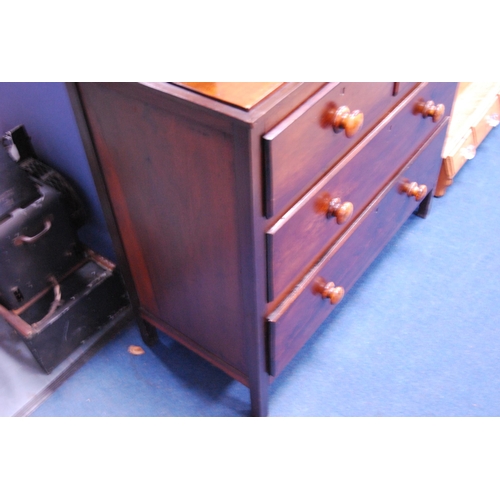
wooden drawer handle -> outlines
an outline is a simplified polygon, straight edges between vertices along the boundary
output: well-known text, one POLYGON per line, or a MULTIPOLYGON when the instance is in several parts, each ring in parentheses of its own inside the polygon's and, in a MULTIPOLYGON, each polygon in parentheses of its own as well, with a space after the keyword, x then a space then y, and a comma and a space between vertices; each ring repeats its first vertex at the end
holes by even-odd
POLYGON ((345 294, 344 288, 340 286, 336 286, 334 282, 326 282, 323 278, 319 278, 316 282, 315 289, 316 293, 320 293, 323 299, 328 298, 332 305, 338 304, 343 298, 345 294))
POLYGON ((343 224, 349 220, 352 216, 354 208, 352 202, 346 202, 342 203, 340 198, 331 198, 329 201, 327 210, 326 212, 327 218, 335 217, 337 222, 339 225, 343 224))
POLYGON ((416 106, 416 110, 415 110, 417 114, 422 114, 423 118, 432 117, 433 122, 437 122, 444 116, 445 110, 445 106, 442 104, 435 104, 432 100, 424 102, 423 100, 418 102, 416 106))
POLYGON ((327 113, 326 120, 333 128, 336 133, 340 132, 344 129, 346 137, 352 137, 363 126, 364 116, 362 112, 358 110, 351 111, 347 106, 341 106, 336 109, 332 109, 327 113))
POLYGON ((427 195, 427 186, 423 184, 421 186, 416 182, 411 182, 405 179, 400 185, 400 193, 406 193, 409 197, 414 196, 417 202, 421 200, 427 195))

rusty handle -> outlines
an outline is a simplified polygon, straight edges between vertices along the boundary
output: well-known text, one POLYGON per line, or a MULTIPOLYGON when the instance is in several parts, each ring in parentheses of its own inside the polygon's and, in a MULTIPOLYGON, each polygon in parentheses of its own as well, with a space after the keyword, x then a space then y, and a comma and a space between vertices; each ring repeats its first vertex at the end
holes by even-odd
POLYGON ((13 241, 14 245, 18 246, 24 243, 29 244, 33 243, 37 241, 45 234, 51 229, 52 224, 51 220, 47 219, 44 223, 44 229, 37 234, 31 237, 23 235, 17 236, 13 241))

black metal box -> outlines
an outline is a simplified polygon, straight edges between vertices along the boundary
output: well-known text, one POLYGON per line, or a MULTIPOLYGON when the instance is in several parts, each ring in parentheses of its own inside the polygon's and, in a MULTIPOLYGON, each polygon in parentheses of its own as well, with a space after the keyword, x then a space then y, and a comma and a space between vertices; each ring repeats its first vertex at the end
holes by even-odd
POLYGON ((25 207, 41 196, 35 184, 26 173, 17 166, 8 156, 4 150, 0 147, 0 221, 13 210, 20 207, 25 207))
POLYGON ((48 290, 45 294, 15 313, 6 309, 0 305, 0 314, 20 335, 44 371, 49 373, 85 341, 89 337, 112 322, 114 318, 129 308, 129 301, 120 275, 116 272, 113 264, 89 250, 86 258, 82 260, 79 267, 74 270, 52 290, 48 290))
POLYGON ((81 261, 82 257, 76 230, 60 201, 60 193, 47 186, 40 186, 40 197, 25 208, 18 208, 9 213, 7 217, 0 221, 0 304, 12 310, 19 308, 62 278, 81 261))

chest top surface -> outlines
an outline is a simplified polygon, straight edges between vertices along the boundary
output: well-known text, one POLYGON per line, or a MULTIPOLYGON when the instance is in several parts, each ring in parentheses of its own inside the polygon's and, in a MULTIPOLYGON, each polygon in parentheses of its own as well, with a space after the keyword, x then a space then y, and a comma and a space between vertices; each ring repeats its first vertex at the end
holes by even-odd
POLYGON ((242 109, 249 110, 259 103, 281 86, 285 82, 174 82, 174 84, 188 89, 214 99, 242 109))

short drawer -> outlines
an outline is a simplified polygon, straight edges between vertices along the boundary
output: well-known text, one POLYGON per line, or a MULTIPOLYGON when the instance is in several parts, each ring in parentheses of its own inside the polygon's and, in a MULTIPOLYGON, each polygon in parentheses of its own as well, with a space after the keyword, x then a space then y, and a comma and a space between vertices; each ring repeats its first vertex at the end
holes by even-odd
POLYGON ((300 279, 300 275, 345 231, 351 221, 355 220, 377 194, 397 173, 415 152, 438 127, 443 119, 435 122, 430 118, 424 119, 421 114, 415 114, 415 106, 423 99, 428 100, 428 96, 437 96, 440 104, 444 100, 446 110, 450 110, 452 97, 438 94, 440 84, 423 84, 414 91, 349 153, 308 193, 266 233, 268 258, 268 299, 272 300, 294 282, 300 279), (351 217, 347 218, 350 211, 351 217))
POLYGON ((446 173, 449 178, 453 178, 462 167, 467 160, 474 158, 476 151, 476 147, 477 147, 472 129, 469 129, 465 135, 457 144, 450 156, 445 157, 443 165, 446 173))
POLYGON ((479 146, 484 139, 492 129, 498 125, 500 120, 500 103, 499 96, 496 97, 487 112, 475 126, 473 126, 473 130, 474 138, 476 146, 479 146))
POLYGON ((331 292, 333 301, 341 291, 335 287, 341 287, 347 293, 357 280, 419 204, 411 193, 413 187, 418 188, 426 185, 428 194, 427 203, 431 198, 433 189, 436 183, 441 163, 441 151, 445 137, 447 118, 400 173, 379 195, 285 300, 276 309, 268 318, 269 371, 272 376, 278 375, 335 307, 327 297, 323 299, 323 293, 331 292))
MULTIPOLYGON (((331 167, 332 163, 336 161, 350 149, 389 111, 401 100, 401 94, 394 96, 394 83, 332 83, 328 84, 319 91, 263 137, 264 158, 266 175, 266 216, 270 217, 286 209, 331 167), (338 128, 336 133, 331 123, 333 112, 346 105, 350 112, 359 111, 363 113, 364 118, 362 127, 350 137, 346 137, 346 131, 338 128)), ((347 128, 352 132, 353 128, 347 128)))

